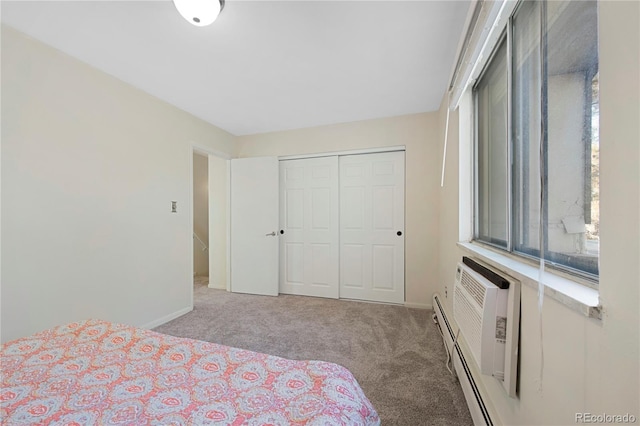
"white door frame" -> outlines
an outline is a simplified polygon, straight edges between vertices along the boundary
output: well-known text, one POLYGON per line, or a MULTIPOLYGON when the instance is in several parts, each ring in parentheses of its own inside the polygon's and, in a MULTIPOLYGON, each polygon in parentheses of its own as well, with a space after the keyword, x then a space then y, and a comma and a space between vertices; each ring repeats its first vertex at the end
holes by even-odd
MULTIPOLYGON (((192 142, 189 148, 189 172, 190 176, 189 199, 189 231, 187 235, 189 235, 189 241, 192 241, 193 227, 193 212, 194 196, 193 185, 194 187, 193 176, 194 167, 193 160, 193 154, 199 154, 208 156, 214 156, 226 160, 229 166, 229 161, 232 157, 229 154, 192 142)), ((226 290, 230 291, 230 233, 229 229, 230 223, 230 205, 229 201, 230 195, 230 188, 229 167, 227 167, 227 189, 226 193, 227 207, 227 224, 226 247, 227 257, 226 290)), ((188 283, 190 283, 189 287, 191 308, 192 310, 194 305, 193 282, 193 267, 194 259, 193 242, 189 246, 189 260, 190 262, 188 283)), ((210 252, 211 248, 210 236, 206 243, 210 252)), ((209 188, 209 197, 211 197, 211 188, 209 188)))

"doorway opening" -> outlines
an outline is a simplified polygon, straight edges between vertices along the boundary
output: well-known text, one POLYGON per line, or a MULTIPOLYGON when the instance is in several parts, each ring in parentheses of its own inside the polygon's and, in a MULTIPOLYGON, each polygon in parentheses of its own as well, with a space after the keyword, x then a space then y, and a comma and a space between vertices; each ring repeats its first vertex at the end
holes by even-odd
POLYGON ((193 156, 193 227, 192 231, 193 241, 193 268, 194 286, 209 285, 210 264, 209 266, 209 185, 208 156, 194 151, 193 156))
POLYGON ((191 289, 205 291, 209 288, 216 289, 228 290, 229 284, 228 274, 229 220, 228 210, 229 206, 229 157, 219 153, 204 148, 193 146, 191 154, 192 158, 191 171, 192 185, 191 204, 192 208, 191 227, 193 238, 191 257, 192 268, 191 289))

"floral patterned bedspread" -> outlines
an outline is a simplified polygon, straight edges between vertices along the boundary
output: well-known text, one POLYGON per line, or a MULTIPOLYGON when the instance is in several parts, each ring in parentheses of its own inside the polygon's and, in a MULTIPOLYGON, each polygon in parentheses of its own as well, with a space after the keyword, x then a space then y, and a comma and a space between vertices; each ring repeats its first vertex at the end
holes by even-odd
POLYGON ((306 425, 380 425, 377 413, 350 372, 337 364, 318 361, 296 361, 206 342, 169 336, 146 330, 99 320, 89 320, 58 327, 2 345, 0 361, 2 384, 0 391, 0 423, 8 425, 42 424, 49 425, 306 425))

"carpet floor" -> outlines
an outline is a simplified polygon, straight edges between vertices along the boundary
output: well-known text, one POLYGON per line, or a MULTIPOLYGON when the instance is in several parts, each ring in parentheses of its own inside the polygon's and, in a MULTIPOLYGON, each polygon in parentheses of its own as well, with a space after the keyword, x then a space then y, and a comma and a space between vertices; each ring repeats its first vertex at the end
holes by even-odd
POLYGON ((379 414, 383 425, 432 425, 461 426, 473 424, 459 382, 445 369, 446 353, 436 325, 431 320, 432 311, 413 309, 390 305, 286 295, 275 297, 238 294, 208 288, 205 280, 197 279, 194 288, 194 311, 156 328, 157 332, 212 342, 297 360, 308 359, 333 362, 347 367, 354 375, 379 414))

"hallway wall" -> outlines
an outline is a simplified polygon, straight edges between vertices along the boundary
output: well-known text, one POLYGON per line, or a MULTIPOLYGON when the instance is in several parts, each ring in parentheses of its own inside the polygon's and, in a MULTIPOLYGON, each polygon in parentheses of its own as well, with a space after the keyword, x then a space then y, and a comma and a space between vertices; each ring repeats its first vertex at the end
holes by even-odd
MULTIPOLYGON (((209 200, 208 157, 194 152, 193 157, 193 223, 194 227, 193 231, 202 241, 207 247, 209 243, 209 200)), ((194 262, 194 275, 199 276, 209 276, 209 257, 208 250, 203 252, 203 244, 194 237, 193 240, 194 262)))

